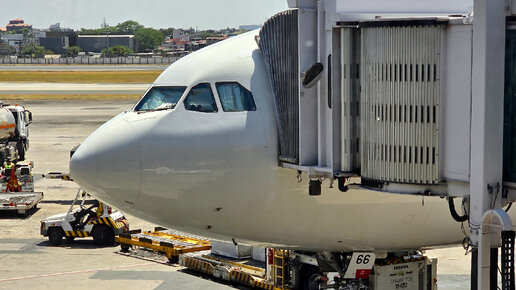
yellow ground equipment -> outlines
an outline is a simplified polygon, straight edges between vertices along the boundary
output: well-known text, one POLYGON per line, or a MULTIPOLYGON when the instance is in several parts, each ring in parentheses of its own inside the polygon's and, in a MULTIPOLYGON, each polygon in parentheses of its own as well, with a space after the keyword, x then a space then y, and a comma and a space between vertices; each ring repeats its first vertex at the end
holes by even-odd
POLYGON ((120 234, 115 238, 116 242, 120 244, 123 252, 128 252, 131 247, 137 247, 149 249, 159 253, 165 254, 171 263, 176 263, 178 260, 178 254, 207 250, 211 250, 211 245, 209 241, 197 237, 174 231, 158 227, 153 231, 143 232, 140 230, 135 230, 120 234))

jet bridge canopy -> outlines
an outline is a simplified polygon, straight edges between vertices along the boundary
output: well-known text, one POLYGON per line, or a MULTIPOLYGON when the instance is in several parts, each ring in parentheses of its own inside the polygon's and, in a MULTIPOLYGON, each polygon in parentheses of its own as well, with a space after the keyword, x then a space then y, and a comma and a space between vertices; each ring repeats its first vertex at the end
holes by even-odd
POLYGON ((298 9, 293 9, 278 14, 270 18, 264 25, 259 34, 259 45, 264 57, 267 70, 271 81, 276 107, 280 146, 279 161, 288 163, 299 164, 299 81, 298 58, 298 9))

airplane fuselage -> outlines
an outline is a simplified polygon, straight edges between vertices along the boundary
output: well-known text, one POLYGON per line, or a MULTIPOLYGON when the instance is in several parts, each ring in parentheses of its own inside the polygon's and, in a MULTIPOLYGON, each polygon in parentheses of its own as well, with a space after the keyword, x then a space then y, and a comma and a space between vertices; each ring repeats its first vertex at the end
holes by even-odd
POLYGON ((255 40, 256 32, 251 32, 214 45, 180 59, 161 74, 151 87, 186 87, 173 108, 141 111, 129 109, 102 126, 84 141, 71 160, 70 171, 77 183, 88 192, 123 211, 164 226, 217 239, 232 240, 263 246, 310 250, 355 251, 385 251, 415 249, 457 243, 462 240, 461 225, 452 219, 445 199, 404 194, 394 194, 354 188, 342 193, 336 188, 323 188, 323 195, 308 196, 308 180, 298 181, 296 171, 278 167, 278 142, 274 100, 262 57, 255 40), (239 83, 252 93, 256 109, 247 111, 223 111, 217 83, 239 83), (216 112, 194 111, 184 103, 190 91, 200 84, 207 84, 214 96, 216 112))

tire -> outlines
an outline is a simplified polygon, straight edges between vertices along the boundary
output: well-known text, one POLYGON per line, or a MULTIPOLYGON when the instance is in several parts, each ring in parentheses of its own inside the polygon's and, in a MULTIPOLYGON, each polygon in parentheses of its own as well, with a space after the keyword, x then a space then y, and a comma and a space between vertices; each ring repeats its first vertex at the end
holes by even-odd
POLYGON ((61 244, 64 234, 62 229, 57 227, 52 227, 48 229, 48 237, 51 244, 56 246, 61 244))
POLYGON ((131 247, 130 245, 124 244, 120 244, 121 250, 121 251, 125 253, 129 252, 129 251, 131 247))
POLYGON ((322 283, 321 279, 321 275, 316 267, 310 266, 309 268, 305 269, 304 273, 301 278, 302 282, 301 289, 306 290, 311 290, 320 289, 319 287, 322 283))
POLYGON ((179 256, 177 255, 173 256, 172 256, 168 258, 170 264, 178 264, 179 260, 179 256))
POLYGON ((95 225, 95 228, 94 228, 92 233, 93 239, 97 244, 102 245, 113 245, 115 242, 115 237, 114 233, 112 229, 105 225, 95 225))

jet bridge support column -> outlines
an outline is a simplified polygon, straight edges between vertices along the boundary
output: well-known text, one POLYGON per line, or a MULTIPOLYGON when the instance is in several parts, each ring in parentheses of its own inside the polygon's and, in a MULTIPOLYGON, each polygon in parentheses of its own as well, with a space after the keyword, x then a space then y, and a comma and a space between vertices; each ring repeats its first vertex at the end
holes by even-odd
POLYGON ((474 0, 473 43, 472 94, 471 143, 471 161, 470 192, 471 196, 470 215, 470 227, 472 244, 478 248, 478 261, 471 261, 478 264, 478 270, 477 285, 478 289, 490 289, 490 248, 498 246, 488 237, 490 227, 483 227, 483 214, 490 210, 499 209, 502 205, 503 139, 504 74, 505 38, 506 18, 506 0, 474 0))

